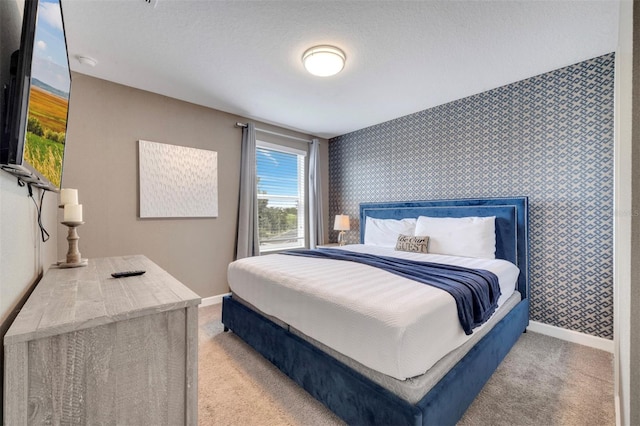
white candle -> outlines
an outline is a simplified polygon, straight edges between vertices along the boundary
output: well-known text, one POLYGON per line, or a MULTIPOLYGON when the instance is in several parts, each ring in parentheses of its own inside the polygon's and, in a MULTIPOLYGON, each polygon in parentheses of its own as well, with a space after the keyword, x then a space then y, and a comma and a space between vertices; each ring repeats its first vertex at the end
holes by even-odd
POLYGON ((82 222, 82 205, 76 204, 64 204, 64 222, 82 222))
POLYGON ((62 205, 73 204, 77 205, 78 203, 78 190, 76 189, 70 189, 64 188, 66 189, 61 189, 60 194, 60 204, 62 205))

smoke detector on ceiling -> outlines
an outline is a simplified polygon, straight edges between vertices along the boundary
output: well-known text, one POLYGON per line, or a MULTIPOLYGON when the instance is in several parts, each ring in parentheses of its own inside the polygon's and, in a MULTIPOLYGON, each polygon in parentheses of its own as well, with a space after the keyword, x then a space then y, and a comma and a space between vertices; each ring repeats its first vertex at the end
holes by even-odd
POLYGON ((91 57, 84 55, 77 55, 76 58, 81 65, 86 65, 91 67, 95 67, 98 61, 91 57))
POLYGON ((144 0, 146 3, 150 5, 154 8, 156 8, 158 4, 159 0, 144 0))

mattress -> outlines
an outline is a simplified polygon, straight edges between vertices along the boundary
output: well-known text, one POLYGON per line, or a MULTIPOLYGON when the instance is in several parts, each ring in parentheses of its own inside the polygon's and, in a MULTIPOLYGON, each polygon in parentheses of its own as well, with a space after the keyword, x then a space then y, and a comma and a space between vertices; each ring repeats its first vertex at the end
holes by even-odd
MULTIPOLYGON (((422 375, 444 356, 470 339, 464 332, 459 322, 454 299, 445 291, 404 278, 379 269, 351 262, 274 254, 238 260, 230 264, 228 272, 229 285, 233 292, 265 314, 275 317, 314 340, 373 370, 400 380, 422 375)), ((489 270, 498 276, 502 295, 498 302, 499 306, 513 293, 519 272, 518 268, 509 262, 497 259, 492 260, 417 253, 398 252, 391 248, 360 245, 351 245, 342 248, 346 250, 489 270)))

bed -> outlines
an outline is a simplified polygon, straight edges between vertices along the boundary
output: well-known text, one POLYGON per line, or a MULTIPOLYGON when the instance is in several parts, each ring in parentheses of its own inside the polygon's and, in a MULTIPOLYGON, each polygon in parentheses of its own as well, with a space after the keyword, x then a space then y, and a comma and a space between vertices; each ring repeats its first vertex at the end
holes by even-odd
MULTIPOLYGON (((345 317, 331 311, 332 299, 323 301, 325 308, 305 305, 305 311, 319 324, 329 323, 322 329, 307 328, 314 321, 300 322, 296 316, 287 316, 286 311, 273 315, 268 304, 262 304, 271 291, 266 292, 252 301, 250 296, 261 291, 250 279, 241 280, 230 273, 230 284, 233 294, 223 300, 222 319, 226 330, 230 329, 316 398, 349 424, 390 424, 433 425, 456 424, 501 361, 525 330, 529 320, 528 227, 528 202, 526 197, 508 198, 466 199, 360 204, 360 230, 362 243, 367 237, 366 224, 375 220, 398 220, 421 217, 436 218, 495 218, 495 263, 507 261, 518 267, 520 273, 513 276, 514 294, 506 298, 488 323, 476 329, 452 350, 446 347, 440 355, 409 356, 406 363, 403 357, 405 350, 364 350, 358 353, 358 349, 365 340, 355 345, 355 349, 340 346, 341 339, 358 319, 349 319, 348 327, 340 326, 345 317), (329 318, 336 317, 337 325, 318 316, 328 306, 329 318), (381 352, 382 361, 366 356, 372 352, 381 352), (426 366, 428 372, 414 376, 426 366)), ((383 342, 382 349, 395 344, 419 355, 423 347, 402 341, 383 340, 403 338, 405 333, 391 330, 372 340, 383 342)), ((268 276, 260 263, 267 260, 252 261, 255 274, 268 276)), ((403 295, 389 292, 388 305, 392 306, 403 295)), ((313 260, 300 258, 288 262, 306 267, 304 263, 313 260)), ((355 333, 372 335, 375 329, 361 329, 355 333)), ((278 298, 287 298, 289 293, 276 293, 278 298)), ((298 283, 289 283, 289 287, 298 287, 298 283)), ((338 291, 339 287, 331 287, 331 292, 338 291)), ((284 254, 271 259, 284 259, 284 254)), ((405 282, 399 281, 393 287, 397 287, 405 282)), ((382 317, 388 312, 381 308, 382 317)), ((355 245, 350 251, 359 251, 355 245)), ((410 300, 421 298, 411 295, 410 300)))

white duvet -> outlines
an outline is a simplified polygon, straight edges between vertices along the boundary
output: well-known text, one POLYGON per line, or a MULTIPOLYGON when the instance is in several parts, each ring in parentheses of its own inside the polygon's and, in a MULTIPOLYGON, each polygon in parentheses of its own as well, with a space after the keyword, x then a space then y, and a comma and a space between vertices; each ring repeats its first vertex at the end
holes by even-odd
MULTIPOLYGON (((276 317, 301 332, 372 369, 401 380, 423 374, 442 357, 468 340, 459 322, 454 299, 445 291, 389 273, 380 269, 352 262, 275 254, 240 259, 229 265, 228 278, 231 291, 266 314, 276 317)), ((346 250, 489 270, 498 276, 501 290, 500 305, 513 293, 519 272, 515 265, 507 261, 496 259, 483 259, 403 252, 383 247, 359 245, 350 245, 342 248, 346 250)))

